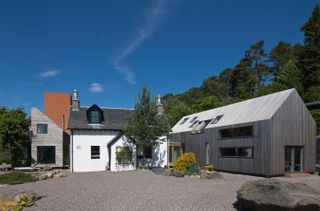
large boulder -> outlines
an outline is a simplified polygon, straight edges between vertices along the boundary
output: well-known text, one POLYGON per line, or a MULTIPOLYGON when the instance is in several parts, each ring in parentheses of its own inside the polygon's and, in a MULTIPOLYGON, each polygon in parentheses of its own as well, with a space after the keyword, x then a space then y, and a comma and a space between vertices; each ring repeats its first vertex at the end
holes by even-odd
POLYGON ((237 192, 237 198, 241 206, 247 210, 252 211, 258 210, 263 211, 320 211, 320 192, 317 191, 305 184, 299 183, 295 183, 285 182, 274 179, 264 179, 262 180, 252 181, 244 183, 241 187, 237 192))

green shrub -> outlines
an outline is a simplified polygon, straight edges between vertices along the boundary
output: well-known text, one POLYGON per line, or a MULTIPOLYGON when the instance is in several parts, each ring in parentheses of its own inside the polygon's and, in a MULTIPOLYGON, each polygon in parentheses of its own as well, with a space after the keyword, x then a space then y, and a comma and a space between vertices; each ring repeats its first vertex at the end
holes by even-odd
POLYGON ((210 171, 212 171, 214 170, 214 168, 213 164, 209 164, 200 168, 203 170, 210 171))
POLYGON ((5 173, 0 175, 0 184, 19 184, 29 182, 33 182, 37 180, 37 179, 34 175, 21 172, 20 172, 12 171, 14 172, 5 173))
POLYGON ((200 169, 198 164, 195 162, 191 162, 193 163, 189 163, 187 166, 185 173, 187 175, 193 175, 198 173, 200 169))
POLYGON ((10 164, 11 162, 11 156, 9 151, 7 150, 3 150, 5 149, 0 148, 0 164, 5 163, 10 164))
POLYGON ((116 157, 118 164, 124 165, 125 164, 131 164, 132 162, 132 153, 133 153, 130 147, 118 147, 116 153, 116 157))
POLYGON ((173 169, 176 171, 180 171, 185 172, 187 170, 187 166, 192 163, 196 163, 197 162, 195 157, 194 153, 185 153, 181 155, 180 155, 175 162, 173 166, 173 169))

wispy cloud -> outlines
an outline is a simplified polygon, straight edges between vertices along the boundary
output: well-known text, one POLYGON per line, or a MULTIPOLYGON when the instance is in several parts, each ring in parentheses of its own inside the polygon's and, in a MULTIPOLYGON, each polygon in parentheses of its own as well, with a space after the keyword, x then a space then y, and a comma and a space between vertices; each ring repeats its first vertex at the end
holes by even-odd
POLYGON ((131 84, 136 83, 135 76, 131 68, 123 64, 123 61, 128 57, 148 38, 153 34, 160 21, 164 18, 167 13, 167 9, 174 3, 178 2, 180 0, 156 0, 151 7, 147 8, 144 12, 142 23, 137 29, 133 36, 131 40, 112 60, 112 64, 119 74, 123 75, 124 79, 131 84))
POLYGON ((103 92, 103 88, 101 84, 99 83, 91 83, 89 87, 89 91, 93 93, 99 93, 103 92))
POLYGON ((57 69, 49 69, 45 71, 40 73, 39 74, 38 76, 43 78, 54 77, 56 76, 61 72, 57 69))

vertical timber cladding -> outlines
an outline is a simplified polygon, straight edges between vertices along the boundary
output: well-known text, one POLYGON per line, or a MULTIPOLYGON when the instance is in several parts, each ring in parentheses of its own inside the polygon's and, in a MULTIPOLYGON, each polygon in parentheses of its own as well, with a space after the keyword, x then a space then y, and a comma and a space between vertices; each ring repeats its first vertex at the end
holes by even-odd
POLYGON ((217 128, 211 128, 205 129, 204 133, 198 134, 191 134, 191 132, 185 132, 173 134, 171 139, 172 141, 184 143, 185 147, 185 152, 194 152, 200 166, 206 165, 206 143, 209 143, 210 162, 214 165, 215 169, 223 171, 237 172, 247 174, 267 175, 268 170, 267 161, 268 157, 267 153, 268 135, 268 125, 266 120, 260 121, 217 128), (244 126, 253 126, 253 137, 245 138, 239 138, 220 140, 219 129, 242 127, 244 126), (253 158, 241 158, 237 157, 233 158, 229 157, 220 157, 220 147, 253 147, 253 158))
POLYGON ((247 174, 251 174, 268 176, 268 167, 267 162, 268 158, 267 149, 268 139, 267 130, 268 132, 267 126, 268 128, 267 120, 262 120, 264 121, 259 121, 236 125, 229 126, 218 128, 211 128, 206 130, 206 133, 211 134, 210 136, 213 137, 213 143, 214 149, 212 162, 217 170, 235 172, 247 174), (221 140, 220 137, 219 130, 229 128, 243 127, 245 126, 253 126, 253 137, 249 137, 228 139, 221 140), (220 157, 220 148, 223 147, 253 147, 253 158, 229 157, 220 157))
POLYGON ((270 175, 283 175, 285 172, 285 146, 300 146, 304 148, 304 172, 315 172, 316 142, 316 124, 308 110, 296 91, 294 91, 286 100, 281 106, 278 110, 273 116, 269 122, 270 128, 269 132, 271 137, 270 142, 269 148, 270 156, 270 175))

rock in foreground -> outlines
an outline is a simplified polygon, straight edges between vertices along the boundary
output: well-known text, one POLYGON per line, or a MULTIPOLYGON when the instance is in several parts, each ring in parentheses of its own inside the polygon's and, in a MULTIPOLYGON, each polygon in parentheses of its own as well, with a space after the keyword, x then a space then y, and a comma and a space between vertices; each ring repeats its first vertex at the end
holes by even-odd
POLYGON ((237 198, 242 207, 248 210, 271 211, 311 211, 320 211, 320 192, 317 191, 305 184, 297 183, 293 183, 285 182, 274 179, 266 179, 260 180, 247 182, 243 184, 237 192, 237 198))

